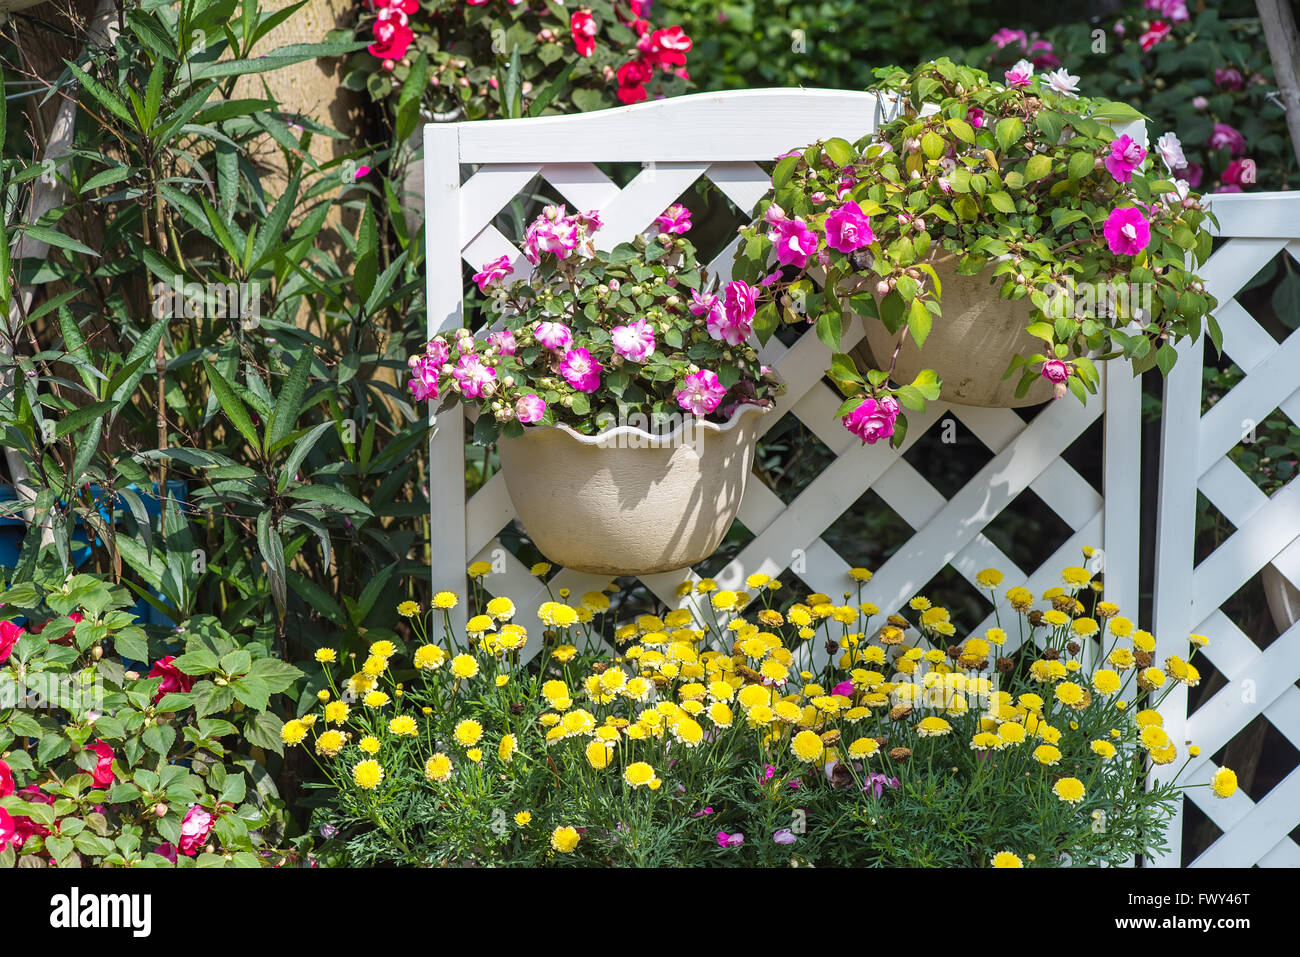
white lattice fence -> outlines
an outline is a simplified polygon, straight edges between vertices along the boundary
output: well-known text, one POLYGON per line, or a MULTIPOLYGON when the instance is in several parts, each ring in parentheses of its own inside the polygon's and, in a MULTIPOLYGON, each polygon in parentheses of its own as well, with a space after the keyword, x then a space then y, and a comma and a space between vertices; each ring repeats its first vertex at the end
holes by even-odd
MULTIPOLYGON (((1222 689, 1188 716, 1186 689, 1179 689, 1164 702, 1165 721, 1175 741, 1194 741, 1203 751, 1183 772, 1183 780, 1206 783, 1216 769, 1211 757, 1260 715, 1300 749, 1300 627, 1291 627, 1263 651, 1226 616, 1220 607, 1270 563, 1292 582, 1300 585, 1300 484, 1292 482, 1269 498, 1226 454, 1275 409, 1300 423, 1300 332, 1278 344, 1234 297, 1281 250, 1300 261, 1300 192, 1213 196, 1211 207, 1220 220, 1220 235, 1229 238, 1202 269, 1210 290, 1221 302, 1216 315, 1223 332, 1223 351, 1248 375, 1201 416, 1203 342, 1185 344, 1165 386, 1155 600, 1155 631, 1167 653, 1189 633, 1205 634, 1211 641, 1202 654, 1227 681, 1222 689), (1213 553, 1195 565, 1194 554, 1196 502, 1198 490, 1236 529, 1213 553)), ((1188 796, 1224 834, 1194 861, 1186 861, 1181 846, 1181 814, 1170 829, 1171 850, 1159 863, 1168 866, 1300 866, 1300 847, 1288 835, 1300 822, 1300 767, 1296 767, 1257 804, 1242 791, 1223 801, 1201 787, 1188 796)))
MULTIPOLYGON (((841 400, 822 378, 830 355, 811 330, 788 349, 774 337, 762 355, 785 378, 789 390, 765 421, 767 430, 783 415, 795 415, 836 457, 789 505, 757 479, 751 479, 738 518, 755 537, 716 578, 725 587, 737 587, 751 572, 781 573, 792 566, 808 587, 834 595, 844 590, 849 564, 821 536, 870 488, 914 529, 914 535, 877 571, 864 596, 888 612, 897 609, 947 565, 973 582, 977 570, 992 566, 1005 570, 1009 584, 1026 583, 1038 593, 1056 583, 1060 567, 1079 563, 1082 545, 1104 547, 1108 596, 1125 605, 1137 600, 1139 386, 1124 371, 1104 377, 1101 392, 1085 408, 1072 399, 1051 403, 1027 424, 1013 411, 932 404, 924 415, 913 415, 904 449, 863 446, 832 417, 841 400), (951 415, 991 451, 992 459, 950 499, 937 490, 902 456, 927 430, 951 415), (1067 540, 1036 568, 1017 568, 984 533, 1025 489, 1032 489, 1071 530, 1067 540), (1104 497, 1060 456, 1104 412, 1103 442, 1092 453, 1104 455, 1104 497)), ((740 209, 749 212, 770 187, 768 177, 756 163, 823 137, 857 138, 875 129, 877 99, 872 94, 810 90, 758 90, 693 96, 577 116, 430 126, 425 127, 429 335, 462 326, 462 260, 476 268, 498 255, 509 255, 520 273, 529 267, 519 250, 491 224, 499 212, 539 174, 577 209, 599 208, 605 223, 596 240, 607 248, 643 230, 701 176, 713 181, 740 209), (593 163, 642 162, 643 171, 620 190, 593 163)), ((462 581, 466 561, 504 559, 504 571, 488 576, 487 590, 514 598, 526 621, 547 594, 497 537, 515 516, 503 480, 498 474, 467 502, 452 492, 464 483, 464 417, 456 410, 438 419, 431 443, 433 576, 436 587, 454 587, 462 581)), ((606 586, 609 580, 564 570, 549 584, 578 594, 606 586)), ((650 576, 644 583, 670 606, 679 604, 675 591, 688 572, 650 576)), ((729 245, 709 268, 725 282, 735 247, 729 245)), ((863 335, 856 325, 846 334, 845 349, 863 335)))

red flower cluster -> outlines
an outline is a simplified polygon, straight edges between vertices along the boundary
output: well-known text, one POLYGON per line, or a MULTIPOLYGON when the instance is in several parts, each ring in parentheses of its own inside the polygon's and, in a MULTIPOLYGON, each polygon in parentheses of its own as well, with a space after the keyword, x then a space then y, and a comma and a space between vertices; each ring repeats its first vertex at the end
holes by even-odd
POLYGON ((689 75, 685 68, 686 54, 692 47, 692 39, 678 26, 651 31, 649 22, 638 17, 629 24, 639 35, 636 58, 623 64, 617 71, 618 97, 625 105, 648 99, 645 84, 651 80, 658 68, 689 80, 689 75))
POLYGON ((409 16, 418 10, 418 0, 367 0, 372 9, 377 11, 378 17, 373 27, 374 41, 368 47, 368 53, 383 60, 383 69, 392 70, 396 61, 403 58, 415 36, 409 26, 409 16))

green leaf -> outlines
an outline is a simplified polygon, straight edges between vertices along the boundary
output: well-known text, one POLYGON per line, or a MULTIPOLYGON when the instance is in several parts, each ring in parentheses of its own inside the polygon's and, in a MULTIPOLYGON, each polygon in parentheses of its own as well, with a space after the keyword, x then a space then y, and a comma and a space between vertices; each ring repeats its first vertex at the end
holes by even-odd
POLYGON ((1017 117, 1007 117, 998 121, 995 127, 995 140, 1005 153, 1012 145, 1017 142, 1023 137, 1025 130, 1023 122, 1017 117))
POLYGON ((204 360, 205 372, 220 405, 231 423, 251 446, 258 449, 261 444, 246 408, 230 384, 208 361, 204 360))
POLYGON ((923 347, 931 328, 932 316, 921 299, 914 299, 908 311, 907 322, 909 332, 918 347, 923 347))
POLYGON ((1026 166, 1024 175, 1027 182, 1032 182, 1047 176, 1052 170, 1052 161, 1051 157, 1043 154, 1039 154, 1030 158, 1026 166))
POLYGON ((953 133, 955 135, 964 142, 971 144, 975 144, 975 133, 973 128, 966 120, 958 118, 950 118, 946 120, 946 124, 953 133))
POLYGON ((1069 178, 1073 180, 1082 179, 1093 171, 1095 163, 1095 156, 1090 152, 1085 151, 1076 153, 1070 158, 1067 169, 1069 178))
POLYGON ((1008 193, 1002 191, 998 191, 988 195, 988 199, 996 209, 1004 213, 1013 214, 1016 212, 1015 202, 1008 193))
POLYGON ((861 383, 863 380, 857 369, 856 363, 851 355, 840 353, 832 354, 831 365, 829 372, 832 379, 841 381, 861 383))
POLYGON ((372 516, 373 512, 366 504, 348 493, 336 487, 327 485, 310 485, 290 490, 286 493, 289 497, 301 500, 321 503, 355 512, 363 515, 372 516))
POLYGON ((363 301, 368 299, 373 289, 377 272, 377 259, 378 238, 376 221, 371 207, 367 204, 358 233, 356 258, 353 274, 353 284, 358 297, 363 301))
POLYGON ((826 309, 819 315, 816 324, 816 333, 820 341, 824 344, 834 353, 838 352, 841 347, 842 335, 842 318, 840 312, 834 309, 826 309))
POLYGON ((848 166, 854 161, 854 153, 852 147, 846 140, 837 137, 829 140, 825 143, 824 148, 826 153, 833 163, 840 167, 848 166))
POLYGON ((28 238, 52 246, 91 256, 98 257, 99 253, 84 244, 48 227, 33 225, 29 225, 22 228, 28 238))
POLYGON ((312 365, 312 347, 308 345, 301 356, 295 361, 283 386, 270 419, 265 450, 269 454, 272 447, 291 432, 301 409, 312 365))

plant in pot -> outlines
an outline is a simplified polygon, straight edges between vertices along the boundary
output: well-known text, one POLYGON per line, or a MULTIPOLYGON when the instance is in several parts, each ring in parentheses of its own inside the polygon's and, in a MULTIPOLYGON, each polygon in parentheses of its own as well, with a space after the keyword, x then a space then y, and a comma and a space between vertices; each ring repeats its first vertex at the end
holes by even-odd
POLYGON ((1199 334, 1204 321, 1217 347, 1221 336, 1210 313, 1218 304, 1188 267, 1189 256, 1201 265, 1210 253, 1209 215, 1195 194, 1166 176, 1183 161, 1176 136, 1164 134, 1151 157, 1145 147, 1108 124, 1142 118, 1131 106, 1076 95, 1077 79, 1061 71, 1035 77, 1033 65, 1021 61, 996 83, 983 72, 941 59, 908 72, 896 67, 877 70, 881 100, 896 115, 854 145, 840 138, 822 141, 779 158, 773 172, 774 197, 759 206, 738 250, 734 275, 757 288, 756 332, 763 342, 784 322, 811 322, 834 354, 830 375, 847 398, 839 413, 847 427, 870 443, 889 436, 900 445, 907 427, 901 408, 921 410, 929 399, 983 406, 1030 405, 1071 391, 1083 402, 1099 383, 1095 361, 1125 356, 1137 372, 1174 365, 1176 341, 1199 334), (858 315, 865 323, 867 349, 841 354, 842 330, 858 315))
POLYGON ((759 422, 782 386, 750 343, 755 307, 752 287, 735 281, 720 289, 699 264, 693 244, 683 236, 690 229, 690 212, 676 205, 657 218, 654 236, 642 235, 607 252, 596 250, 594 236, 602 224, 597 211, 569 214, 563 206, 549 206, 527 227, 523 249, 534 270, 525 278, 515 278, 508 256, 486 264, 474 280, 488 297, 488 320, 478 334, 463 328, 429 341, 423 354, 410 357, 410 387, 416 400, 442 399, 444 409, 459 401, 478 415, 473 439, 484 446, 498 440, 502 471, 518 515, 537 547, 553 562, 582 571, 614 575, 647 574, 689 566, 713 553, 733 521, 750 471, 759 422))

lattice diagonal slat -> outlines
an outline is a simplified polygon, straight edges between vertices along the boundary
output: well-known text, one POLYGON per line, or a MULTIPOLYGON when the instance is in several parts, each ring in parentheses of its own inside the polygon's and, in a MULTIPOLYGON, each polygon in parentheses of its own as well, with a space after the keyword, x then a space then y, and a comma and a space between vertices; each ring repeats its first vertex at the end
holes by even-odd
MULTIPOLYGON (((753 572, 781 573, 792 567, 808 588, 834 595, 844 591, 849 566, 822 534, 870 488, 916 530, 912 539, 877 570, 863 597, 892 612, 948 564, 973 583, 977 570, 995 565, 1006 572, 1009 584, 1026 583, 1038 592, 1056 583, 1060 566, 1078 563, 1083 544, 1105 547, 1107 595, 1119 603, 1135 602, 1138 510, 1138 382, 1122 372, 1105 376, 1102 392, 1085 407, 1071 400, 1051 404, 1027 424, 1015 412, 932 404, 925 414, 913 414, 904 450, 861 446, 832 416, 841 401, 823 378, 830 354, 810 330, 788 348, 774 338, 763 350, 764 361, 778 369, 789 388, 762 426, 770 430, 783 415, 797 416, 835 456, 834 462, 787 504, 757 478, 750 481, 738 518, 755 537, 716 577, 723 586, 738 586, 753 572), (993 453, 991 461, 955 495, 947 499, 901 456, 928 428, 952 415, 993 453), (1027 489, 1035 491, 1072 532, 1040 568, 1017 568, 984 532, 1027 489), (1104 497, 1059 456, 1103 415, 1104 497)), ((599 208, 605 223, 596 239, 610 245, 629 239, 701 177, 709 179, 742 210, 750 211, 771 186, 759 163, 819 138, 841 136, 852 140, 874 130, 875 98, 871 94, 818 90, 761 90, 685 97, 579 116, 427 126, 425 138, 430 335, 463 325, 461 268, 507 254, 521 276, 529 269, 517 246, 492 225, 499 213, 539 175, 576 209, 599 208), (644 168, 621 190, 595 164, 632 162, 644 168), (473 168, 462 185, 462 166, 473 168)), ((535 623, 536 606, 563 587, 577 595, 606 586, 608 580, 564 569, 543 587, 497 537, 515 515, 501 476, 495 476, 467 502, 457 491, 463 485, 464 417, 453 411, 436 420, 430 451, 434 583, 451 588, 463 580, 465 561, 491 560, 498 569, 485 580, 489 591, 514 598, 520 622, 535 623)), ((647 577, 644 584, 671 607, 677 605, 676 587, 694 573, 686 570, 647 577)), ((710 263, 710 272, 726 281, 736 246, 735 240, 710 263)), ((846 332, 845 349, 862 338, 857 322, 846 332)))
MULTIPOLYGON (((1161 458, 1155 605, 1155 630, 1164 648, 1185 656, 1189 632, 1209 637, 1204 656, 1226 680, 1225 686, 1188 716, 1186 689, 1177 689, 1162 704, 1166 724, 1174 740, 1195 742, 1203 750, 1179 778, 1198 785, 1209 781, 1216 769, 1210 757, 1261 715, 1300 750, 1300 626, 1292 626, 1262 651, 1219 608, 1269 563, 1291 581, 1300 584, 1300 484, 1292 482, 1269 498, 1226 454, 1276 408, 1300 422, 1300 333, 1278 344, 1234 297, 1281 250, 1300 260, 1300 193, 1262 193, 1236 196, 1214 195, 1211 206, 1220 221, 1220 235, 1226 238, 1202 270, 1210 291, 1221 301, 1216 316, 1222 329, 1224 350, 1246 375, 1239 384, 1201 416, 1203 343, 1185 344, 1166 384, 1161 458), (1198 565, 1194 565, 1193 541, 1198 490, 1231 522, 1236 531, 1198 565)), ((1219 800, 1206 788, 1194 788, 1187 796, 1224 834, 1192 862, 1181 849, 1181 814, 1169 828, 1170 851, 1155 863, 1167 866, 1300 866, 1300 847, 1288 836, 1300 822, 1300 770, 1298 766, 1257 803, 1240 790, 1228 800, 1219 800)), ((1172 773, 1172 767, 1152 775, 1160 780, 1172 773)))

